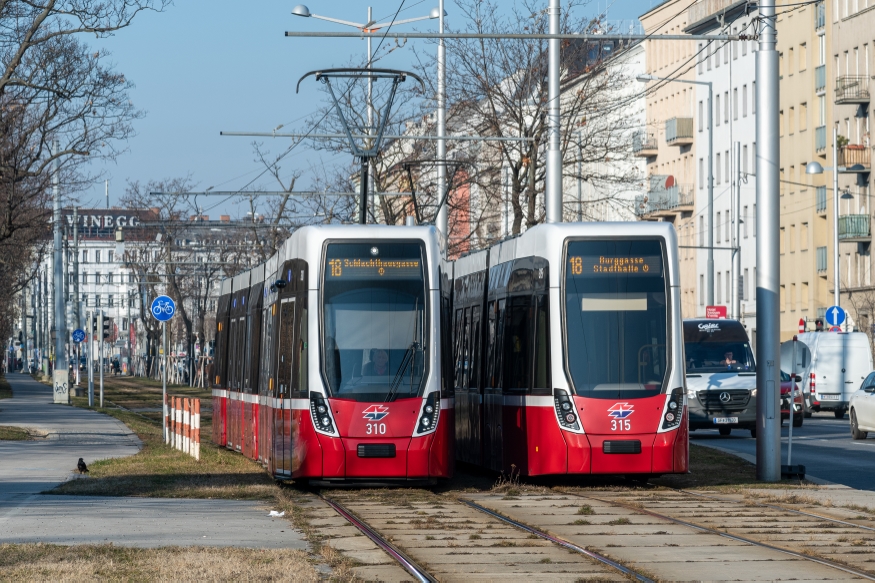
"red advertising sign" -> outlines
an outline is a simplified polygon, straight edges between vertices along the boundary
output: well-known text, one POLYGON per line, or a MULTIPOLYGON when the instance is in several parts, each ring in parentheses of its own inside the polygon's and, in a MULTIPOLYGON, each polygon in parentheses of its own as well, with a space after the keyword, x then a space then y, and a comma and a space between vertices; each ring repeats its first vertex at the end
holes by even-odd
POLYGON ((707 319, 725 319, 727 316, 727 306, 706 306, 706 311, 705 315, 707 319))

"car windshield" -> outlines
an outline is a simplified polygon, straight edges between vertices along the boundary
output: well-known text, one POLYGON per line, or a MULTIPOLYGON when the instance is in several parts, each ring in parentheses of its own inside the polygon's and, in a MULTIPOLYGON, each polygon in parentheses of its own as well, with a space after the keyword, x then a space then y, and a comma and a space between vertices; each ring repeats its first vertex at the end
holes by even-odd
POLYGON ((660 240, 599 240, 573 241, 568 244, 565 271, 565 294, 567 365, 576 393, 582 396, 611 399, 653 396, 663 390, 667 377, 667 352, 668 319, 664 254, 660 240))
POLYGON ((726 372, 756 372, 755 362, 748 339, 747 333, 740 322, 727 319, 716 319, 714 320, 686 320, 683 324, 684 329, 686 372, 690 374, 726 372))
POLYGON ((426 288, 423 249, 419 243, 392 242, 381 241, 376 243, 335 243, 327 246, 324 269, 322 329, 325 373, 331 396, 365 402, 382 402, 419 395, 427 367, 426 288))

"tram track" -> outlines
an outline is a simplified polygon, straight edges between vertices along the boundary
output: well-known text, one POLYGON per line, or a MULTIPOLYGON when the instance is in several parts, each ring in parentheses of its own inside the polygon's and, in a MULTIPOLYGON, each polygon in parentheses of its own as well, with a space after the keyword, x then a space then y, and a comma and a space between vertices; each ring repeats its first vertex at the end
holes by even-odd
POLYGON ((598 553, 586 549, 560 537, 548 533, 508 517, 502 514, 463 498, 458 498, 461 502, 472 508, 524 531, 560 546, 583 555, 615 569, 627 576, 643 583, 655 583, 654 580, 598 553))
MULTIPOLYGON (((603 498, 565 490, 557 490, 563 494, 587 500, 595 501, 645 515, 699 531, 716 535, 734 541, 778 552, 796 558, 838 570, 850 575, 875 582, 875 574, 835 561, 818 556, 813 556, 745 536, 733 534, 648 509, 639 504, 632 504, 609 498, 603 498)), ((832 520, 856 527, 860 526, 837 520, 832 520)), ((680 490, 673 491, 689 494, 693 493, 680 490)), ((779 510, 786 512, 786 508, 774 507, 779 510)), ((814 518, 827 519, 813 514, 814 518)), ((712 499, 725 502, 715 497, 712 499)))
POLYGON ((335 511, 363 534, 393 559, 405 570, 421 583, 438 583, 436 579, 407 555, 390 542, 366 522, 357 516, 342 504, 320 493, 316 494, 335 511))

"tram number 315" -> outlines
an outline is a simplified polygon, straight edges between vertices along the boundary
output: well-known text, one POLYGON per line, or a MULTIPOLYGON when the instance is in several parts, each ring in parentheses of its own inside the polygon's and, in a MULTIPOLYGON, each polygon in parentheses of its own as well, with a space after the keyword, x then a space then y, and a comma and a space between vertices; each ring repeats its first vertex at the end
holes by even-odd
POLYGON ((614 419, 611 422, 611 429, 614 431, 631 431, 631 423, 629 419, 620 420, 614 419))
POLYGON ((366 423, 367 427, 366 432, 369 435, 384 435, 386 432, 386 423, 366 423))

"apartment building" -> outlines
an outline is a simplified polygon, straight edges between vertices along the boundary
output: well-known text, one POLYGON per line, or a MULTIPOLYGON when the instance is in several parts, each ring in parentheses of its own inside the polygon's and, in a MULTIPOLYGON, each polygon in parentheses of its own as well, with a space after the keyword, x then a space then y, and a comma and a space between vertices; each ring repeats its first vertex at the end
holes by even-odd
MULTIPOLYGON (((696 114, 695 138, 697 145, 695 200, 696 245, 700 247, 697 254, 696 273, 698 294, 695 315, 704 318, 708 299, 708 266, 709 224, 713 224, 714 305, 727 307, 727 315, 742 321, 751 337, 755 336, 756 290, 756 179, 755 175, 756 137, 756 41, 715 41, 697 40, 696 47, 696 114), (713 165, 713 210, 709 206, 708 178, 709 156, 713 165), (708 126, 709 86, 701 83, 709 83, 712 95, 712 128, 708 126), (713 132, 713 152, 709 151, 709 131, 713 132)), ((758 11, 737 0, 708 0, 689 7, 687 34, 753 34, 758 11)))
MULTIPOLYGON (((635 141, 633 149, 636 155, 646 159, 648 180, 646 196, 640 199, 636 209, 639 219, 671 222, 677 230, 680 243, 680 268, 682 295, 682 313, 685 318, 698 315, 697 288, 697 254, 694 248, 697 242, 695 218, 697 211, 694 189, 696 183, 697 135, 696 86, 686 82, 696 80, 696 42, 692 40, 679 40, 673 41, 650 39, 644 42, 647 73, 656 77, 673 79, 673 81, 650 81, 647 86, 646 103, 646 126, 635 141)), ((646 34, 683 34, 689 23, 689 10, 696 0, 664 1, 639 17, 646 34)))
MULTIPOLYGON (((832 122, 838 136, 837 144, 839 191, 839 217, 838 221, 840 288, 840 303, 849 313, 851 326, 872 336, 872 325, 875 312, 875 289, 873 285, 871 247, 872 240, 871 221, 872 211, 870 113, 871 78, 875 48, 875 3, 860 0, 832 2, 826 7, 826 16, 831 16, 832 25, 825 27, 831 32, 830 57, 827 61, 828 94, 833 110, 832 122)), ((833 271, 830 263, 827 273, 828 291, 824 306, 833 305, 833 271)), ((828 150, 824 166, 831 165, 832 152, 828 150)), ((826 140, 831 143, 832 127, 828 127, 826 140)), ((828 262, 832 262, 832 253, 828 253, 828 262)), ((831 174, 827 171, 824 176, 831 180, 831 174)))
POLYGON ((832 165, 831 155, 832 139, 828 120, 832 118, 833 100, 827 96, 828 79, 834 78, 833 67, 828 58, 832 32, 826 21, 826 3, 796 4, 781 2, 786 8, 779 7, 777 24, 780 67, 780 106, 779 121, 780 143, 780 245, 781 261, 780 278, 781 340, 789 339, 797 332, 800 318, 812 323, 831 304, 833 229, 831 171, 820 175, 806 175, 806 164, 818 160, 824 167, 832 165))

